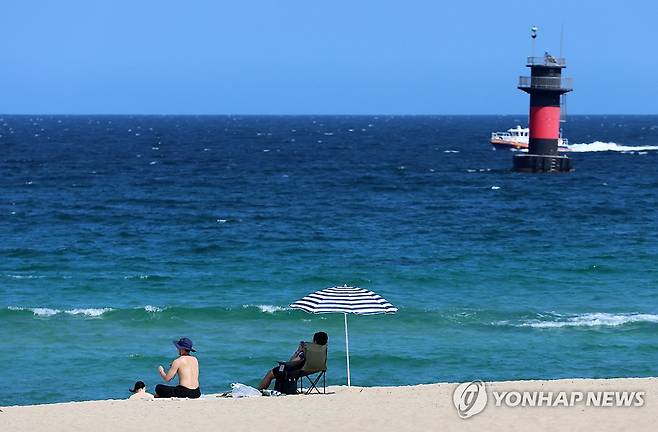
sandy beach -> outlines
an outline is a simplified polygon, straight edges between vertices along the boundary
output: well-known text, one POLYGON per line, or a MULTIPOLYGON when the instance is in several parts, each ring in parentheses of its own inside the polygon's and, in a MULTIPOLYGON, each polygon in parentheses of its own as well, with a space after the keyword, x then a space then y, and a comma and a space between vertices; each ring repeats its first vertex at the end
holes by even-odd
POLYGON ((446 383, 399 387, 329 387, 327 395, 264 397, 241 399, 217 398, 209 394, 203 400, 166 400, 144 401, 110 400, 44 405, 3 407, 0 416, 1 430, 24 431, 92 431, 97 432, 114 431, 165 430, 180 426, 187 430, 204 431, 252 431, 257 430, 280 431, 297 429, 319 431, 338 431, 342 430, 375 431, 461 430, 472 431, 497 430, 525 431, 532 430, 594 430, 598 431, 629 430, 637 431, 654 430, 658 419, 656 396, 658 389, 658 378, 596 380, 584 379, 545 381, 516 381, 485 383, 488 402, 483 411, 468 419, 460 418, 453 403, 453 393, 458 384, 446 383), (497 406, 493 392, 525 392, 533 392, 616 392, 644 392, 642 406, 616 407, 585 406, 584 403, 565 407, 497 406))

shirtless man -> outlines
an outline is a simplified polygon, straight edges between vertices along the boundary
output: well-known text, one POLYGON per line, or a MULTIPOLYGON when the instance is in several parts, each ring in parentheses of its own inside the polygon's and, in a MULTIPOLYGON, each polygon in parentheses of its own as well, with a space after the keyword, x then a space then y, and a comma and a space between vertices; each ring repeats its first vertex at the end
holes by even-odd
POLYGON ((173 361, 168 372, 165 372, 163 366, 158 366, 158 371, 163 380, 169 383, 177 374, 179 379, 179 385, 174 387, 161 384, 157 385, 155 389, 155 397, 160 398, 169 398, 173 397, 182 398, 199 398, 201 394, 199 386, 199 367, 198 360, 189 353, 197 351, 193 349, 192 341, 188 338, 182 338, 173 342, 179 353, 179 357, 173 361))

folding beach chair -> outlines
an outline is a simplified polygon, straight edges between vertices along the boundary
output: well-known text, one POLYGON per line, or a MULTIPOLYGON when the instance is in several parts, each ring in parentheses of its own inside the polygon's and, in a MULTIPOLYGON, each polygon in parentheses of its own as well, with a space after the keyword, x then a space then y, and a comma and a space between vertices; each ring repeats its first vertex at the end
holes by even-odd
POLYGON ((299 372, 299 393, 309 394, 314 391, 320 394, 326 394, 326 382, 327 360, 327 346, 307 342, 305 345, 305 362, 303 367, 299 372), (308 382, 308 389, 304 393, 304 377, 308 382), (322 384, 323 390, 321 393, 317 385, 322 378, 322 384))

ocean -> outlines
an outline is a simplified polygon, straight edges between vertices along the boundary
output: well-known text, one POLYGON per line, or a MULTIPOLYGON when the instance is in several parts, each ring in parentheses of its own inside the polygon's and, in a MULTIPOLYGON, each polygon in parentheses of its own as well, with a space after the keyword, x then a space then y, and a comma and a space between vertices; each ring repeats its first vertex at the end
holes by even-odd
POLYGON ((232 382, 256 385, 265 372, 320 329, 330 334, 328 385, 346 383, 343 316, 311 315, 287 308, 290 303, 315 290, 346 283, 374 290, 399 308, 398 315, 350 317, 350 347, 353 384, 363 386, 413 384, 446 381, 658 376, 658 116, 571 116, 563 132, 577 151, 570 153, 576 171, 570 174, 532 175, 511 172, 512 152, 492 149, 488 142, 490 132, 525 124, 526 116, 0 116, 0 333, 2 337, 0 406, 125 397, 135 380, 144 380, 151 389, 160 382, 156 366, 169 364, 176 354, 171 340, 187 335, 198 349, 203 393, 226 391, 232 382))

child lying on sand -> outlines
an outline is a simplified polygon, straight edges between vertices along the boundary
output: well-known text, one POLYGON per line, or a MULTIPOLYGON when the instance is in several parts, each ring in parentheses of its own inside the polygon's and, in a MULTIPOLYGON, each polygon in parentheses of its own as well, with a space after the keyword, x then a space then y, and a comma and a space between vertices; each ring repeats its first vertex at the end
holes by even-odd
POLYGON ((134 388, 129 390, 132 394, 128 399, 152 399, 155 397, 146 391, 146 384, 142 381, 137 381, 134 386, 134 388))

